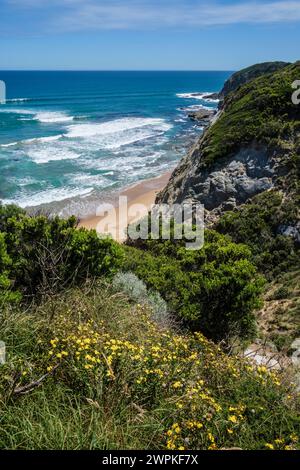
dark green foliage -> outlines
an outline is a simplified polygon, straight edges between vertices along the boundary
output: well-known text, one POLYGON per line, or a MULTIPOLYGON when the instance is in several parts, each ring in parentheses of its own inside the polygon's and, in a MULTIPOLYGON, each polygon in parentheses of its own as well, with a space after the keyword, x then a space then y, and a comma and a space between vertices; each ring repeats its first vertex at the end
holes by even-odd
POLYGON ((300 77, 300 62, 288 66, 273 74, 260 77, 246 84, 233 93, 231 93, 225 98, 222 115, 206 134, 201 145, 201 165, 209 165, 218 159, 229 156, 243 147, 257 143, 265 145, 270 149, 285 150, 285 143, 293 141, 296 132, 300 127, 300 107, 292 103, 292 83, 300 77))
POLYGON ((289 288, 288 290, 287 286, 281 286, 281 287, 277 289, 274 293, 272 297, 273 300, 281 300, 286 299, 289 295, 289 288))
POLYGON ((290 270, 299 264, 299 248, 294 240, 291 237, 280 235, 280 227, 291 225, 297 220, 299 211, 297 199, 284 199, 281 193, 274 191, 269 191, 261 194, 252 199, 249 203, 242 206, 236 211, 225 213, 216 225, 216 229, 223 234, 229 234, 235 243, 245 243, 249 245, 253 254, 253 260, 259 269, 270 278, 279 274, 290 270))
POLYGON ((8 273, 11 267, 12 263, 10 258, 7 253, 4 234, 0 233, 0 307, 2 307, 5 302, 17 301, 19 298, 19 294, 11 291, 11 282, 8 277, 8 273))
POLYGON ((274 61, 272 62, 266 62, 253 65, 236 72, 226 81, 222 90, 220 93, 221 97, 227 96, 231 92, 235 91, 242 85, 263 75, 270 74, 285 67, 290 64, 286 62, 279 62, 274 61))
POLYGON ((75 217, 64 220, 57 217, 50 219, 44 216, 29 217, 22 211, 12 206, 0 208, 0 220, 1 228, 5 235, 5 240, 8 254, 12 261, 10 268, 10 276, 15 282, 15 287, 21 290, 25 295, 44 294, 50 294, 56 292, 73 284, 83 283, 87 278, 113 274, 121 264, 123 252, 122 248, 110 239, 106 238, 100 239, 95 231, 91 231, 76 228, 77 222, 75 217))
POLYGON ((212 231, 206 231, 206 238, 204 246, 201 250, 186 250, 182 243, 177 243, 173 241, 149 241, 143 242, 143 250, 131 248, 127 249, 126 269, 134 272, 151 288, 159 292, 168 303, 172 311, 183 320, 185 324, 196 330, 200 330, 209 337, 215 340, 223 339, 234 333, 239 334, 243 337, 251 337, 255 331, 255 324, 253 310, 259 306, 259 296, 263 283, 262 278, 258 276, 255 268, 251 261, 251 251, 245 246, 232 243, 230 239, 212 231))
POLYGON ((0 204, 0 232, 5 232, 7 228, 7 226, 9 219, 14 218, 18 218, 26 214, 25 211, 17 206, 13 205, 1 205, 1 202, 0 204))

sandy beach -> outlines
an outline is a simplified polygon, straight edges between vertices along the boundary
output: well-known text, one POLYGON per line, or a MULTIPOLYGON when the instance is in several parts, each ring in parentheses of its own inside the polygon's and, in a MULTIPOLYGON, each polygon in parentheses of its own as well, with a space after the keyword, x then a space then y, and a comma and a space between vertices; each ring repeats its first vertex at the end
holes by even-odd
POLYGON ((132 223, 146 215, 155 202, 156 194, 165 187, 172 173, 172 169, 155 178, 147 179, 127 188, 119 193, 119 196, 123 196, 127 197, 127 206, 123 205, 109 206, 105 207, 105 201, 99 204, 99 214, 91 217, 81 219, 78 227, 84 227, 88 229, 96 229, 98 233, 110 233, 114 239, 120 242, 124 241, 126 237, 126 230, 128 223, 132 223))

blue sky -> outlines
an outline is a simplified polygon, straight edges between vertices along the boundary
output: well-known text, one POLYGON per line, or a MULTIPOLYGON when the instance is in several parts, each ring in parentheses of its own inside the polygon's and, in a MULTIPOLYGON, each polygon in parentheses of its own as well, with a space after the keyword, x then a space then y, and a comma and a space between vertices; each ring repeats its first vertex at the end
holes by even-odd
POLYGON ((300 58, 300 1, 264 0, 128 0, 0 0, 0 69, 48 69, 143 70, 235 70, 254 63, 270 60, 294 61, 300 58))

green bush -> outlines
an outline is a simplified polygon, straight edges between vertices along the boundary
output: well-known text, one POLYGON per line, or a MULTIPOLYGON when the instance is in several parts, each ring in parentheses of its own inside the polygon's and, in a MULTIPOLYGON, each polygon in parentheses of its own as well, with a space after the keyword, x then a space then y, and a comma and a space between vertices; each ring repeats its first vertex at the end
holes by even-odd
POLYGON ((272 297, 272 300, 281 300, 286 299, 288 298, 290 293, 288 287, 286 286, 281 286, 275 291, 272 297))
POLYGON ((120 291, 126 294, 130 299, 143 305, 149 306, 151 308, 152 318, 155 322, 162 326, 169 326, 173 323, 171 317, 169 314, 167 304, 158 292, 153 292, 148 290, 144 282, 139 279, 136 275, 130 272, 123 272, 119 271, 113 279, 113 287, 116 291, 120 291))
POLYGON ((4 234, 0 233, 0 307, 3 306, 3 303, 8 302, 15 301, 19 299, 18 293, 13 293, 11 290, 11 282, 8 277, 8 273, 12 263, 10 258, 7 253, 4 234))
POLYGON ((223 234, 227 234, 231 236, 233 241, 237 243, 245 243, 250 246, 253 256, 253 262, 269 279, 283 272, 289 271, 299 264, 299 248, 293 239, 289 237, 281 235, 279 230, 280 226, 293 225, 298 216, 298 208, 297 201, 293 200, 284 200, 281 193, 274 191, 267 191, 253 198, 249 203, 242 206, 235 211, 225 213, 218 222, 215 228, 223 234))
POLYGON ((176 313, 188 326, 195 330, 200 330, 211 339, 218 340, 223 339, 236 332, 245 338, 252 337, 255 332, 255 323, 253 311, 260 305, 259 297, 263 284, 262 278, 258 275, 255 267, 251 262, 251 251, 244 245, 232 243, 230 239, 212 231, 207 230, 205 243, 203 249, 195 251, 186 250, 181 241, 177 243, 173 241, 151 241, 139 242, 143 249, 127 248, 127 255, 125 265, 126 269, 134 272, 151 288, 159 292, 163 298, 167 301, 172 312, 176 313))
POLYGON ((79 284, 83 282, 89 277, 95 277, 114 274, 121 264, 123 256, 123 251, 121 247, 109 238, 99 238, 95 230, 77 229, 77 221, 74 216, 66 220, 58 218, 48 218, 44 216, 29 217, 22 211, 10 205, 10 207, 0 207, 0 226, 5 235, 5 239, 7 247, 7 252, 12 261, 9 271, 12 279, 14 279, 16 288, 22 290, 25 295, 48 294, 59 291, 73 284, 79 284))

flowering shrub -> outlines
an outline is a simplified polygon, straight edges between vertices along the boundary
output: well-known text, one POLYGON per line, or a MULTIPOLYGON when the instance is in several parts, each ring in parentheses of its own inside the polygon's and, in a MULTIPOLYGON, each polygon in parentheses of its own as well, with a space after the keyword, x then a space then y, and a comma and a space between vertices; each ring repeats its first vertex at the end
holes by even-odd
MULTIPOLYGON (((77 324, 62 317, 57 318, 58 327, 56 336, 50 340, 48 354, 49 358, 47 368, 49 372, 59 365, 62 371, 57 370, 57 375, 68 376, 72 383, 76 382, 75 375, 79 381, 88 383, 87 391, 92 392, 101 381, 104 394, 113 387, 123 393, 126 389, 127 401, 137 403, 145 410, 152 411, 159 416, 161 406, 164 414, 161 428, 161 443, 157 443, 159 447, 175 450, 194 449, 217 449, 238 444, 240 437, 253 424, 252 414, 261 414, 261 420, 265 410, 273 404, 266 402, 267 390, 272 390, 273 399, 279 403, 282 398, 282 385, 277 373, 261 366, 257 368, 237 357, 228 357, 216 346, 199 333, 189 336, 177 335, 168 330, 159 330, 141 305, 138 309, 147 332, 144 343, 122 339, 110 334, 109 330, 102 321, 97 324, 90 320, 83 324, 77 324), (247 387, 248 391, 251 385, 259 394, 256 398, 256 404, 250 406, 251 399, 244 394, 239 397, 242 386, 247 387), (226 389, 228 397, 223 397, 226 389)), ((276 437, 277 442, 285 443, 285 447, 295 447, 296 441, 284 432, 276 437)))
POLYGON ((25 448, 166 449, 217 449, 235 447, 246 449, 290 449, 298 448, 299 427, 297 397, 292 385, 286 385, 283 376, 262 366, 255 367, 242 357, 225 355, 220 348, 199 333, 179 334, 152 321, 152 309, 145 305, 128 302, 127 297, 112 290, 110 284, 102 284, 73 290, 25 312, 1 314, 1 338, 7 345, 7 363, 2 366, 0 381, 0 448, 25 448))
POLYGON ((295 436, 299 434, 299 422, 296 416, 296 396, 291 385, 287 387, 278 373, 270 371, 265 367, 255 367, 243 358, 225 355, 220 348, 199 333, 180 335, 167 328, 160 327, 151 320, 152 312, 147 305, 129 303, 120 293, 112 294, 110 285, 99 287, 79 289, 35 309, 29 318, 23 311, 19 321, 16 316, 12 323, 3 327, 3 337, 10 352, 16 347, 16 357, 9 357, 0 380, 0 396, 2 404, 0 418, 5 434, 0 433, 0 447, 10 447, 12 438, 19 442, 28 442, 27 422, 41 423, 42 428, 30 436, 33 448, 40 448, 42 440, 48 448, 107 448, 107 438, 111 448, 146 448, 178 450, 189 449, 218 449, 238 446, 245 449, 298 448, 295 436), (10 389, 7 383, 12 376, 17 378, 17 389, 22 389, 44 377, 38 388, 12 401, 5 391, 10 389), (59 434, 49 441, 51 429, 62 429, 63 439, 58 442, 59 434), (50 323, 46 317, 55 309, 55 315, 50 323), (18 419, 18 435, 13 433, 11 427, 16 425, 18 419), (54 425, 53 419, 60 420, 54 425))

